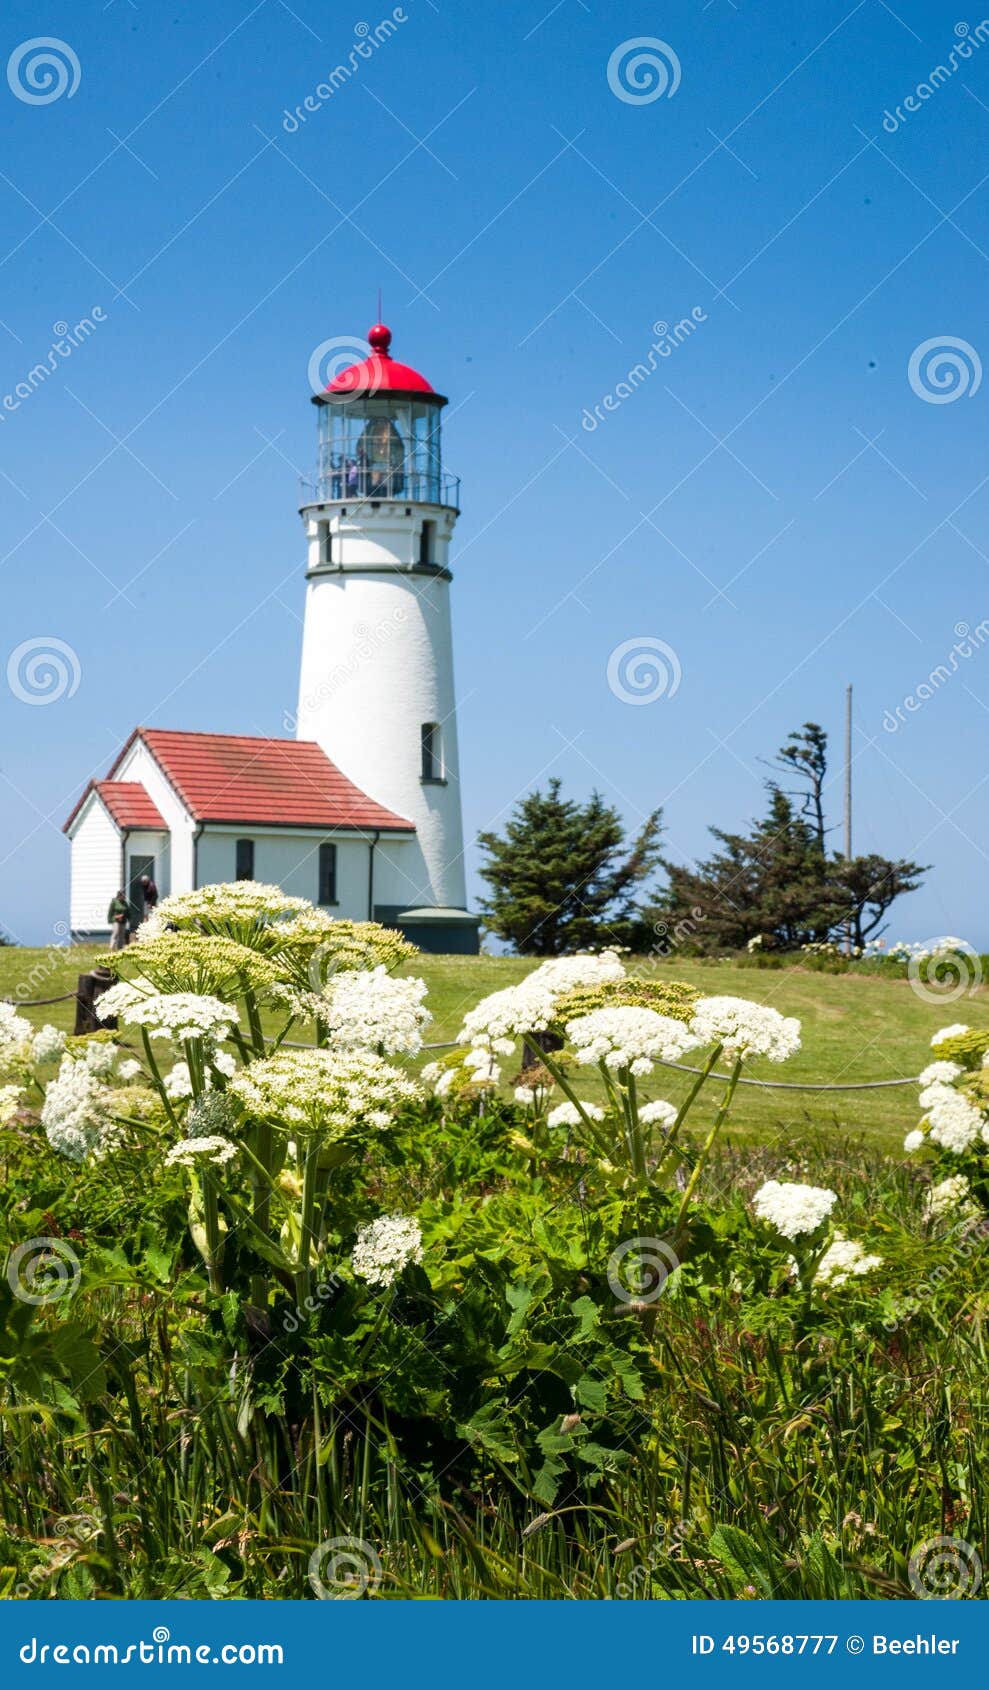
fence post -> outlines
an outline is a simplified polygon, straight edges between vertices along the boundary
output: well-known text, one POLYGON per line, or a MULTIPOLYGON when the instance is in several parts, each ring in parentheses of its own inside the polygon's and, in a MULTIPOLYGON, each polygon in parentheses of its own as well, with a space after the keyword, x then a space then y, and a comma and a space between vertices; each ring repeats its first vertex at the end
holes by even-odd
POLYGON ((98 968, 77 977, 75 1031, 76 1035, 87 1034, 106 1029, 115 1029, 117 1024, 115 1016, 101 1021, 95 1013, 95 1006, 99 998, 115 983, 113 974, 108 969, 98 968))

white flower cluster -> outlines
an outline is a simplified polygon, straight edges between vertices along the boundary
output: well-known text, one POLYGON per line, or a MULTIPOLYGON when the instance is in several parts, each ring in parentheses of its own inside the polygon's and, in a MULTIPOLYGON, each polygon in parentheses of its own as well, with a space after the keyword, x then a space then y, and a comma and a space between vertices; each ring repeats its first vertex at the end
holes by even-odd
POLYGON ((60 1060, 66 1048, 66 1034, 50 1024, 45 1024, 32 1038, 31 1054, 34 1062, 40 1065, 60 1060))
POLYGON ((107 1078, 113 1073, 119 1053, 118 1047, 113 1043, 94 1038, 87 1042, 82 1058, 88 1070, 98 1078, 107 1078))
POLYGON ((773 1062, 782 1062, 800 1050, 800 1021, 794 1018, 782 1016, 778 1011, 745 999, 729 996, 702 997, 696 1005, 691 1025, 696 1044, 722 1043, 726 1056, 733 1059, 762 1056, 773 1062))
POLYGON ((678 1108, 667 1100, 654 1100, 640 1105, 638 1112, 640 1122, 646 1124, 659 1122, 665 1130, 670 1129, 677 1118, 678 1108))
POLYGON ((698 1043, 697 1037, 684 1023, 648 1008, 635 1006, 617 1006, 597 1009, 568 1023, 566 1030, 578 1063, 588 1065, 602 1063, 610 1070, 627 1070, 636 1077, 650 1073, 656 1061, 675 1061, 698 1043))
POLYGON ((938 1060, 924 1068, 918 1077, 918 1083, 923 1087, 939 1084, 950 1084, 961 1076, 964 1071, 960 1065, 954 1062, 943 1060, 938 1060))
POLYGON ((929 1138, 943 1149, 959 1155, 970 1149, 981 1137, 985 1138, 985 1124, 981 1112, 964 1095, 948 1085, 937 1084, 926 1087, 920 1096, 920 1103, 925 1110, 929 1138))
POLYGON ((615 952, 607 951, 599 955, 585 954, 551 959, 539 966, 518 985, 496 991, 485 998, 465 1016, 457 1042, 491 1049, 502 1054, 511 1054, 517 1038, 546 1030, 553 1019, 557 998, 578 987, 599 985, 624 978, 626 970, 615 952))
POLYGON ((233 883, 217 883, 162 899, 153 912, 137 929, 133 942, 139 944, 158 937, 173 927, 183 928, 200 927, 205 931, 265 924, 311 908, 305 899, 287 896, 279 886, 251 881, 238 881, 233 883))
POLYGON ((822 1256, 814 1276, 814 1284, 824 1287, 840 1287, 851 1278, 863 1276, 883 1266, 883 1259, 876 1255, 869 1255, 858 1242, 846 1239, 840 1232, 836 1232, 832 1241, 822 1256))
POLYGON ((372 1286, 389 1287, 408 1264, 422 1262, 422 1236, 420 1227, 414 1219, 396 1214, 378 1218, 359 1230, 351 1258, 354 1274, 372 1286))
POLYGON ((21 1089, 17 1085, 16 1084, 0 1085, 0 1126, 6 1126, 20 1107, 21 1089))
MULTIPOLYGON (((989 1145, 989 1121, 977 1101, 958 1087, 958 1082, 964 1079, 966 1070, 962 1064, 942 1058, 929 1063, 919 1075, 919 1104, 925 1115, 918 1127, 905 1135, 904 1148, 908 1155, 935 1145, 954 1155, 964 1155, 980 1143, 989 1145)), ((970 1032, 966 1024, 948 1025, 934 1034, 931 1043, 936 1052, 947 1041, 970 1032)), ((946 1190, 950 1189, 952 1182, 946 1181, 946 1190)))
POLYGON ((109 1020, 113 1018, 124 1018, 131 1007, 147 998, 157 995, 158 990, 149 979, 140 975, 126 981, 118 981, 98 998, 94 1006, 97 1017, 101 1020, 109 1020))
POLYGON ((374 1053, 365 1051, 332 1051, 316 1048, 280 1053, 239 1071, 228 1089, 248 1113, 285 1131, 343 1136, 360 1124, 377 1130, 389 1126, 400 1106, 421 1096, 416 1083, 374 1053))
POLYGON ((967 1033, 970 1029, 967 1024, 950 1024, 938 1030, 932 1037, 930 1043, 933 1050, 941 1043, 967 1033))
POLYGON ((296 1011, 325 1024, 333 1048, 379 1050, 385 1055, 416 1054, 422 1049, 422 1030, 432 1017, 424 1002, 428 989, 425 981, 419 978, 397 978, 390 976, 383 964, 371 970, 351 970, 331 976, 323 993, 291 993, 296 1011))
POLYGON ((41 1122, 52 1149, 80 1163, 87 1155, 108 1148, 112 1131, 108 1108, 108 1092, 84 1061, 76 1061, 65 1055, 56 1076, 47 1085, 41 1113, 41 1122))
POLYGON ((837 1194, 832 1190, 801 1183, 770 1181, 764 1183, 753 1196, 752 1205, 757 1217, 770 1225, 784 1237, 791 1240, 818 1230, 828 1218, 837 1200, 837 1194))
MULTIPOLYGON (((575 1127, 583 1124, 582 1117, 575 1104, 569 1100, 561 1103, 552 1109, 547 1117, 547 1124, 549 1128, 566 1127, 575 1127)), ((602 1108, 590 1101, 581 1101, 581 1108, 589 1120, 603 1120, 604 1112, 602 1108)))
POLYGON ((960 1220, 972 1218, 980 1213, 979 1205, 972 1199, 970 1182, 964 1175, 956 1175, 947 1178, 930 1188, 926 1195, 924 1207, 924 1218, 929 1221, 936 1221, 949 1216, 960 1220))
POLYGON ((13 1005, 0 1000, 0 1054, 9 1055, 12 1048, 31 1040, 34 1029, 27 1019, 19 1015, 13 1005))
POLYGON ((501 1077, 501 1068, 490 1049, 479 1045, 464 1052, 461 1060, 454 1064, 442 1061, 434 1061, 425 1065, 419 1075, 424 1083, 433 1087, 435 1096, 440 1099, 449 1093, 459 1079, 471 1086, 482 1088, 493 1088, 499 1084, 501 1077))
POLYGON ((96 1009, 101 1018, 116 1016, 130 1024, 144 1027, 151 1038, 170 1038, 180 1041, 199 1039, 215 1040, 225 1038, 238 1019, 237 1009, 215 997, 185 992, 158 993, 150 997, 141 996, 127 982, 112 988, 100 998, 96 1009))
POLYGON ((231 1141, 221 1136, 211 1135, 180 1140, 170 1148, 164 1159, 164 1166, 180 1165, 193 1168, 197 1162, 205 1161, 213 1165, 221 1166, 234 1158, 238 1147, 231 1141))
POLYGON ((549 1089, 546 1085, 517 1085, 514 1089, 514 1101, 522 1107, 532 1107, 536 1109, 540 1109, 548 1095, 549 1089))
MULTIPOLYGON (((166 1094, 173 1100, 178 1101, 192 1096, 194 1088, 188 1063, 180 1059, 163 1077, 163 1083, 166 1094)), ((237 1072, 236 1059, 228 1053, 220 1051, 211 1057, 211 1062, 221 1074, 231 1077, 237 1072)), ((205 1074, 205 1089, 210 1090, 213 1084, 212 1075, 208 1067, 205 1074)))
POLYGON ((928 959, 943 959, 959 951, 964 952, 970 950, 965 940, 955 936, 944 936, 933 943, 925 942, 896 941, 887 947, 884 940, 867 942, 866 950, 871 954, 886 955, 889 959, 902 962, 912 960, 919 962, 928 959))

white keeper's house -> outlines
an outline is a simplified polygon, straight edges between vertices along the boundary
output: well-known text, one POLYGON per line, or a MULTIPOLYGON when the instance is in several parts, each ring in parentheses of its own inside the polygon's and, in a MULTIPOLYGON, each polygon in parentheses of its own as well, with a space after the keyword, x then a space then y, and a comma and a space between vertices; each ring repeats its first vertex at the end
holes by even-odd
POLYGON ((317 394, 320 458, 300 512, 308 541, 307 590, 295 740, 137 727, 102 780, 91 781, 64 826, 71 842, 71 928, 77 939, 109 936, 108 905, 121 887, 140 910, 139 877, 150 873, 162 896, 237 877, 275 883, 343 917, 383 921, 431 952, 476 952, 478 920, 466 907, 448 568, 450 540, 459 510, 459 483, 443 472, 440 418, 445 401, 418 372, 390 357, 391 332, 381 323, 369 330, 369 353, 317 394))

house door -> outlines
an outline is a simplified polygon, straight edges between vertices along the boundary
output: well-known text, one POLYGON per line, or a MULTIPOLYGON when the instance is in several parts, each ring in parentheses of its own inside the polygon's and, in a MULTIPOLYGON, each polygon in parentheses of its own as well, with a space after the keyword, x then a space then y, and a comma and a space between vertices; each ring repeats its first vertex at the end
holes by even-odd
POLYGON ((130 906, 130 924, 133 930, 143 919, 144 909, 143 890, 140 883, 142 875, 148 875, 153 881, 155 870, 155 860, 153 856, 141 855, 130 855, 128 859, 128 899, 130 906))

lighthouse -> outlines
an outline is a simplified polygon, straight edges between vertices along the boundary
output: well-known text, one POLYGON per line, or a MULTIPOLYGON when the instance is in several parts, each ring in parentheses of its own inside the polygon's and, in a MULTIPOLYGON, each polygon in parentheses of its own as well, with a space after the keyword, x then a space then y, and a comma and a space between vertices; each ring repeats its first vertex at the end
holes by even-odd
POLYGON ((459 482, 443 470, 441 414, 447 402, 419 372, 391 356, 392 332, 380 322, 368 331, 369 356, 347 367, 313 398, 318 417, 318 464, 300 511, 307 539, 307 585, 296 732, 298 740, 314 742, 354 785, 415 830, 402 848, 370 855, 369 873, 377 877, 367 899, 375 918, 398 927, 425 950, 476 952, 478 919, 466 910, 462 818, 451 620, 449 550, 459 510, 459 482))

